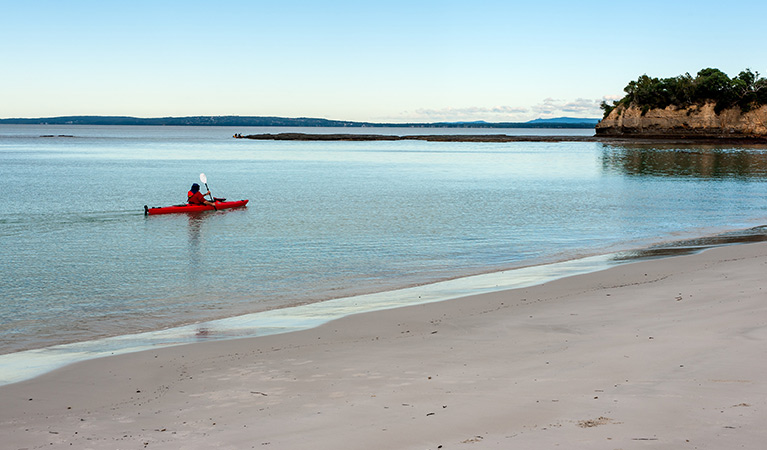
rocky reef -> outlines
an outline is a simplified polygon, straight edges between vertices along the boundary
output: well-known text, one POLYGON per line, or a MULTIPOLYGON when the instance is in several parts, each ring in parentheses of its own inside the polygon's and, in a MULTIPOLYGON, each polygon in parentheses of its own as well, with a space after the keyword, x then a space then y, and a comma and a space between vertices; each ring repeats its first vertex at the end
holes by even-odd
POLYGON ((632 105, 628 107, 620 106, 616 107, 601 121, 596 126, 596 135, 602 137, 625 137, 663 139, 681 138, 686 139, 736 139, 762 141, 767 141, 767 104, 744 112, 738 107, 727 108, 716 114, 714 101, 696 105, 685 108, 679 108, 672 105, 662 109, 648 109, 632 105))
POLYGON ((598 140, 595 136, 586 136, 544 135, 540 136, 528 135, 504 135, 500 134, 488 135, 408 135, 403 136, 376 134, 317 134, 295 133, 279 133, 277 134, 261 134, 249 135, 235 134, 234 138, 242 139, 263 140, 294 141, 391 141, 414 140, 433 142, 569 142, 573 141, 586 142, 594 142, 598 140))

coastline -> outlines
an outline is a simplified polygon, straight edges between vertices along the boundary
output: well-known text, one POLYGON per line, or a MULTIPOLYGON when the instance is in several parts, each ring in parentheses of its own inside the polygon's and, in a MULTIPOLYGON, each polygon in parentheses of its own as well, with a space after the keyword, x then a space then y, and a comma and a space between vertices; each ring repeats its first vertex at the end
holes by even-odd
POLYGON ((0 427, 11 448, 57 445, 97 448, 140 445, 153 448, 233 448, 267 445, 271 448, 359 448, 375 442, 375 448, 507 448, 550 447, 559 444, 572 448, 627 448, 696 446, 702 448, 756 447, 767 435, 762 426, 766 410, 763 349, 767 339, 762 273, 767 262, 767 243, 716 247, 701 253, 631 263, 533 286, 345 317, 305 331, 247 339, 199 343, 85 361, 24 382, 0 387, 0 427))
POLYGON ((84 361, 167 347, 222 340, 243 339, 302 331, 351 315, 455 299, 471 295, 532 286, 565 277, 604 270, 616 264, 626 263, 635 257, 628 252, 603 254, 460 277, 390 290, 332 299, 178 326, 165 329, 62 344, 0 355, 0 386, 28 380, 66 366, 84 361), (630 255, 621 259, 620 254, 630 255))
POLYGON ((157 330, 103 337, 89 340, 58 344, 0 355, 0 386, 28 380, 68 365, 88 360, 167 347, 212 341, 250 338, 301 331, 351 315, 455 299, 474 295, 529 287, 568 277, 606 270, 613 266, 651 259, 696 253, 714 247, 767 241, 767 227, 758 226, 753 228, 723 231, 718 234, 681 240, 659 241, 650 246, 613 252, 588 254, 561 260, 511 267, 469 275, 461 275, 439 281, 306 303, 182 325, 157 330))

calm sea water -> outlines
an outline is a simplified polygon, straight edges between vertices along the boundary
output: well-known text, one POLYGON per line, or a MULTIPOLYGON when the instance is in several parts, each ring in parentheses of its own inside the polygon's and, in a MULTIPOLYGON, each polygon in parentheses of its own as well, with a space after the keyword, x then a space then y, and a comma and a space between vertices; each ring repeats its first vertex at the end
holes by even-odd
MULTIPOLYGON (((0 225, 0 354, 140 332, 366 293, 379 292, 464 276, 648 246, 655 243, 763 225, 767 219, 767 148, 614 146, 594 143, 273 142, 231 139, 233 134, 297 130, 199 127, 17 126, 0 127, 0 173, 4 196, 0 225), (202 171, 214 196, 251 199, 247 208, 222 212, 144 217, 142 207, 181 203, 202 171)), ((530 134, 532 130, 346 129, 341 131, 399 134, 469 133, 530 134)), ((534 134, 593 134, 593 130, 534 130, 534 134)), ((340 130, 305 129, 309 132, 336 132, 340 130)))

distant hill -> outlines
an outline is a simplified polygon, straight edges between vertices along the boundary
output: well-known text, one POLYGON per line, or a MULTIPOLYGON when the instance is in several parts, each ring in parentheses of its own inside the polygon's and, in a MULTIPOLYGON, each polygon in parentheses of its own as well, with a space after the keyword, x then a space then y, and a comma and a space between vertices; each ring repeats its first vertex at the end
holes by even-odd
POLYGON ((124 116, 63 116, 59 117, 0 119, 0 124, 40 124, 63 125, 132 125, 155 126, 242 126, 265 127, 285 126, 300 127, 336 127, 365 126, 363 123, 312 118, 251 117, 245 116, 201 116, 179 117, 145 118, 140 118, 124 116))
POLYGON ((123 116, 62 116, 42 118, 18 118, 0 119, 0 124, 39 124, 62 125, 131 125, 154 126, 218 126, 241 127, 413 127, 424 128, 431 127, 454 128, 593 128, 599 119, 560 118, 556 119, 538 119, 527 122, 506 122, 492 123, 483 121, 465 122, 405 123, 383 123, 361 122, 331 120, 319 118, 294 118, 251 116, 206 116, 142 118, 123 116))

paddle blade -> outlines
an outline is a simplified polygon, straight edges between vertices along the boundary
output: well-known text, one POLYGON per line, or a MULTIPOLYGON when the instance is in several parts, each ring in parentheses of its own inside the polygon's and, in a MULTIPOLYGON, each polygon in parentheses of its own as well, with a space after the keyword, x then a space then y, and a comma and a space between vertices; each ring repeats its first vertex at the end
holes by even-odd
POLYGON ((203 173, 200 174, 200 179, 202 183, 206 184, 207 182, 207 178, 205 174, 203 173))

